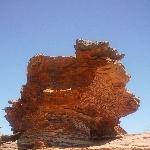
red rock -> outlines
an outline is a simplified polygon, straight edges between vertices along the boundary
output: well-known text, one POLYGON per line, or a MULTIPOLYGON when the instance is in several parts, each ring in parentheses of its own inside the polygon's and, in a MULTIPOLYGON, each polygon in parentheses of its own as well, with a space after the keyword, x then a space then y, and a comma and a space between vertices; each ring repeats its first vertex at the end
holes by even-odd
POLYGON ((76 53, 76 57, 52 57, 41 55, 35 56, 30 59, 27 69, 27 83, 23 87, 21 93, 21 98, 16 102, 11 104, 13 106, 5 108, 6 114, 6 118, 9 122, 14 133, 21 132, 22 134, 18 141, 19 144, 27 144, 34 141, 40 141, 50 146, 59 145, 82 145, 91 142, 91 138, 100 138, 106 136, 114 136, 126 133, 120 126, 120 118, 136 111, 139 106, 139 101, 133 94, 128 92, 126 88, 126 85, 130 78, 127 74, 124 67, 119 61, 125 56, 119 53, 114 49, 110 47, 108 42, 97 42, 82 40, 77 40, 75 45, 76 53))

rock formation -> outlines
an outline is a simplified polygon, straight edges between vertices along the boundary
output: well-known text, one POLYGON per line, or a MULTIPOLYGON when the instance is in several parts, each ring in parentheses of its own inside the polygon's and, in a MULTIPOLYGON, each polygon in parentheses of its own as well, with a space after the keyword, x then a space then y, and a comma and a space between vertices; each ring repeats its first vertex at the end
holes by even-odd
POLYGON ((111 48, 108 42, 102 42, 83 40, 81 39, 76 41, 75 49, 76 51, 76 56, 66 57, 61 56, 55 57, 40 55, 35 56, 29 61, 27 69, 27 81, 26 85, 23 85, 21 92, 21 99, 8 102, 12 105, 9 107, 5 108, 6 114, 6 118, 9 122, 14 133, 22 133, 18 140, 18 144, 23 147, 24 146, 30 148, 34 147, 36 144, 38 147, 63 146, 68 146, 85 145, 90 143, 96 138, 113 137, 125 133, 125 131, 121 128, 119 119, 136 111, 139 106, 139 99, 136 97, 126 89, 126 85, 130 78, 127 74, 124 67, 119 61, 124 57, 124 54, 119 54, 116 49, 111 48))

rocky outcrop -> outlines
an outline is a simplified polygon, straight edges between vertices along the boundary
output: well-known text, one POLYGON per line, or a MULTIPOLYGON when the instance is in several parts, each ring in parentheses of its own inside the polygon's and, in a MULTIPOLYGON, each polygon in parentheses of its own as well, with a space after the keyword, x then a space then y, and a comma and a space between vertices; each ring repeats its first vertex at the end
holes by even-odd
POLYGON ((131 93, 126 89, 126 85, 130 78, 127 74, 124 67, 119 61, 125 56, 117 52, 117 50, 110 47, 108 42, 95 42, 81 39, 76 41, 75 49, 76 51, 76 56, 66 57, 61 56, 55 57, 40 55, 35 56, 30 59, 27 69, 27 81, 26 85, 23 85, 21 92, 21 99, 8 102, 12 105, 6 108, 6 118, 9 122, 14 133, 22 133, 18 141, 19 146, 31 148, 38 144, 37 147, 66 146, 76 146, 85 145, 93 143, 93 140, 108 137, 114 137, 126 133, 120 126, 120 118, 136 111, 139 106, 139 100, 131 93))

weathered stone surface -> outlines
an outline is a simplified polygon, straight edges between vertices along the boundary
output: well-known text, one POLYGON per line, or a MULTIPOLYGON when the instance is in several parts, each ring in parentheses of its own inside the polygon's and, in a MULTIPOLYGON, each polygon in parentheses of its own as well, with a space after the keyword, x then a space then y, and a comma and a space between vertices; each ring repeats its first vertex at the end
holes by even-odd
POLYGON ((124 55, 119 53, 114 49, 110 47, 108 42, 95 42, 84 40, 77 40, 75 45, 76 53, 76 57, 64 57, 60 56, 56 57, 52 57, 41 55, 37 55, 30 59, 27 70, 27 83, 22 87, 20 100, 9 102, 12 106, 6 108, 5 110, 7 114, 6 117, 10 124, 14 133, 20 132, 21 136, 18 141, 19 146, 29 146, 30 148, 36 145, 49 147, 59 145, 69 146, 86 145, 91 143, 93 139, 98 138, 107 137, 105 136, 113 137, 117 135, 124 134, 125 132, 120 126, 120 118, 136 111, 139 106, 139 100, 131 93, 126 90, 126 85, 129 80, 130 76, 126 74, 125 68, 120 62, 124 55))
MULTIPOLYGON (((90 145, 86 146, 68 147, 59 147, 59 146, 48 148, 49 147, 43 148, 38 148, 36 149, 39 150, 150 150, 150 133, 144 133, 140 134, 124 135, 122 138, 118 139, 110 140, 106 140, 96 141, 94 142, 90 145)), ((17 142, 9 142, 5 143, 4 142, 1 146, 0 144, 0 150, 27 150, 18 147, 17 142)), ((34 147, 32 150, 37 148, 34 147)))

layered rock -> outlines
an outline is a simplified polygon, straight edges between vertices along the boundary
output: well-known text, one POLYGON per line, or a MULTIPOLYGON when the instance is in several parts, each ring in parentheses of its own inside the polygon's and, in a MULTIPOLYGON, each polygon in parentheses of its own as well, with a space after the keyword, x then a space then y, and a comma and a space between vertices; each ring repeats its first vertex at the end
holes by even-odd
POLYGON ((22 87, 20 100, 8 102, 13 105, 6 108, 6 118, 9 122, 14 133, 20 132, 21 136, 18 141, 19 145, 32 147, 34 143, 38 143, 37 145, 45 146, 66 145, 85 145, 90 143, 94 139, 109 136, 115 136, 126 133, 120 126, 120 118, 136 111, 139 106, 139 100, 131 93, 126 90, 126 85, 130 78, 127 74, 124 67, 119 61, 125 56, 117 52, 117 50, 110 47, 108 42, 102 42, 83 40, 76 40, 75 51, 76 49, 76 56, 66 57, 59 56, 57 57, 53 57, 41 55, 37 55, 30 59, 27 69, 27 83, 22 87))
MULTIPOLYGON (((55 147, 51 148, 45 147, 47 148, 42 148, 42 150, 150 150, 150 133, 146 132, 148 133, 135 134, 129 135, 124 135, 123 137, 119 139, 107 140, 95 141, 93 144, 85 146, 77 147, 55 147)), ((0 150, 22 150, 27 150, 25 149, 19 148, 16 142, 7 142, 0 145, 0 150)), ((41 148, 37 149, 36 148, 36 147, 32 149, 41 150, 41 148)))

